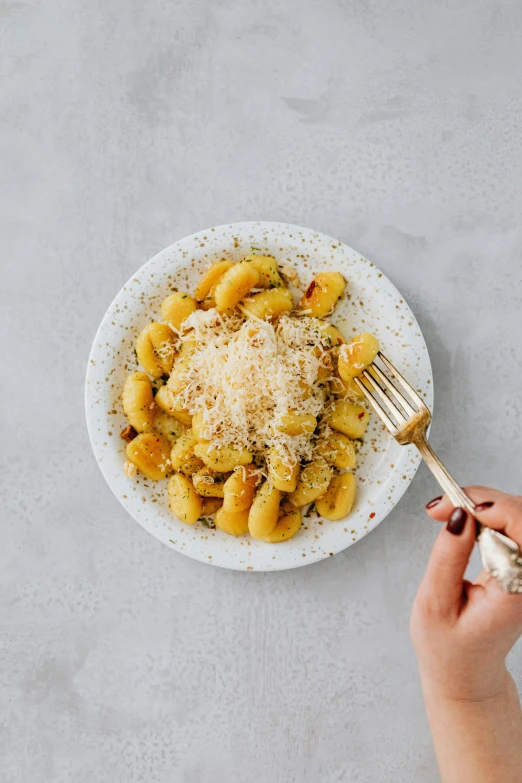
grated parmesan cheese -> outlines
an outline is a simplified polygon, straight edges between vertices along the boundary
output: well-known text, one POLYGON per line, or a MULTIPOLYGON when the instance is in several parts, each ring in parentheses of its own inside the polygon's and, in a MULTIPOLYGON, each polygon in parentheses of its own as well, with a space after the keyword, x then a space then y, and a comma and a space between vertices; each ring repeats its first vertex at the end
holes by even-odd
POLYGON ((281 431, 283 417, 295 412, 310 414, 318 418, 325 412, 328 396, 325 386, 333 372, 331 348, 321 320, 314 318, 299 318, 283 314, 275 324, 252 317, 247 320, 240 315, 225 316, 212 309, 195 311, 183 323, 179 336, 181 342, 190 342, 192 349, 189 360, 172 370, 176 376, 175 407, 201 416, 206 436, 214 448, 233 446, 247 449, 253 453, 256 464, 264 470, 266 450, 275 447, 289 468, 302 459, 312 460, 314 444, 309 434, 291 436, 281 431))

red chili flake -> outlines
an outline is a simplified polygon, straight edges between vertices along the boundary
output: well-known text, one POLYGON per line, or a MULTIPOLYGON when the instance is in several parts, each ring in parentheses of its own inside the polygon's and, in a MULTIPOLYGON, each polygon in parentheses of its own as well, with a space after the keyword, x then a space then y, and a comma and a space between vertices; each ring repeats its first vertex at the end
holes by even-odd
POLYGON ((364 412, 360 412, 362 413, 358 414, 358 419, 362 419, 364 416, 364 412))
POLYGON ((375 512, 371 512, 373 513, 370 513, 369 518, 372 519, 375 517, 375 512))
POLYGON ((131 442, 135 438, 137 437, 137 431, 130 425, 129 425, 121 432, 120 437, 127 442, 131 442))
POLYGON ((305 298, 310 298, 316 286, 316 283, 314 279, 310 284, 305 294, 305 298))

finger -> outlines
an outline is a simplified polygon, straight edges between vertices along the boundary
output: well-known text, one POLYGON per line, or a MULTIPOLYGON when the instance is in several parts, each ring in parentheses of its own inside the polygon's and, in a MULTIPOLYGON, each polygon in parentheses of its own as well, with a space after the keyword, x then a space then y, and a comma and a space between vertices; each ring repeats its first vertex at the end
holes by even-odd
MULTIPOLYGON (((478 507, 475 516, 483 525, 504 532, 522 547, 522 498, 483 487, 466 487, 465 491, 478 507)), ((439 502, 427 509, 427 513, 434 519, 441 521, 447 521, 454 504, 444 495, 439 502)))
MULTIPOLYGON (((446 494, 429 502, 426 507, 427 513, 434 519, 441 521, 447 521, 452 509, 455 507, 446 494)), ((465 491, 477 505, 485 502, 498 501, 501 496, 505 494, 495 489, 475 486, 465 488, 465 491)))
MULTIPOLYGON (((449 523, 447 527, 440 532, 436 540, 428 564, 423 587, 428 590, 432 600, 436 602, 438 610, 445 615, 458 615, 462 606, 464 574, 475 542, 475 522, 468 514, 459 508, 460 514, 465 514, 465 522, 459 534, 457 525, 449 523)), ((459 514, 453 514, 453 522, 459 514)))

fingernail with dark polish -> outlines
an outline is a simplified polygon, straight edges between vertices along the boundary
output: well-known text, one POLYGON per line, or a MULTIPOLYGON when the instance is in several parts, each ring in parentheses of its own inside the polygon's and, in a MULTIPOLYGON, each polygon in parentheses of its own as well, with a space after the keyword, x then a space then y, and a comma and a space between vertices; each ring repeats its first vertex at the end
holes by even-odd
POLYGON ((493 502, 488 501, 477 505, 474 510, 479 513, 488 509, 492 507, 493 506, 493 502))
POLYGON ((467 517, 467 512, 462 508, 456 508, 451 515, 447 524, 446 529, 454 535, 460 535, 463 531, 466 523, 467 517))
POLYGON ((427 509, 430 509, 434 507, 442 500, 442 496, 438 496, 427 503, 426 506, 427 509))

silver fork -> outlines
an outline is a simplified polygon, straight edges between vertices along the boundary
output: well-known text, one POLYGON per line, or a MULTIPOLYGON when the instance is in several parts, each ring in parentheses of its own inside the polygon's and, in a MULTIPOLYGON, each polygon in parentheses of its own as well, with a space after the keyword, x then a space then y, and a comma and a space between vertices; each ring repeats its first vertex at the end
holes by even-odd
MULTIPOLYGON (((378 356, 394 381, 407 393, 409 400, 403 395, 374 362, 354 381, 397 442, 401 445, 414 444, 418 449, 443 490, 455 507, 462 507, 474 517, 475 505, 444 466, 427 441, 426 432, 432 418, 431 413, 419 395, 380 351, 378 356)), ((487 572, 496 579, 502 589, 508 593, 522 593, 522 557, 518 544, 504 534, 481 525, 477 522, 477 539, 483 565, 487 572)))

